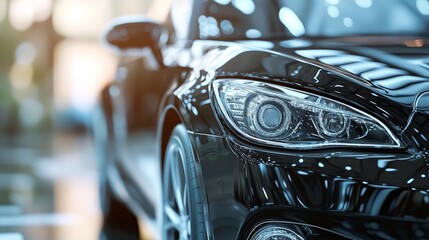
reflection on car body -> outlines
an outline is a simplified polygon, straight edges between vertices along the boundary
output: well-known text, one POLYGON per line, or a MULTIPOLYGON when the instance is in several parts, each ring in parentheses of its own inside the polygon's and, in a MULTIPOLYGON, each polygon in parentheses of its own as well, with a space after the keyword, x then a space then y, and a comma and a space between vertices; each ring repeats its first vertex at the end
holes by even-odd
POLYGON ((166 23, 160 24, 144 18, 113 22, 106 36, 107 43, 121 51, 120 79, 105 88, 101 95, 94 128, 95 137, 99 146, 102 171, 101 190, 105 225, 122 225, 127 231, 137 233, 136 217, 148 221, 162 239, 427 239, 429 235, 429 113, 429 16, 428 1, 372 0, 343 1, 339 0, 314 1, 210 0, 206 1, 178 1, 173 4, 171 13, 166 23))

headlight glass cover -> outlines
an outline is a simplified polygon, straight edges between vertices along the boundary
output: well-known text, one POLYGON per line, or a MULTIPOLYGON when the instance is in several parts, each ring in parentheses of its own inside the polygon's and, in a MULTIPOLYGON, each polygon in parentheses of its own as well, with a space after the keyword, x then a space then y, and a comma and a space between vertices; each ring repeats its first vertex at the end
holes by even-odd
POLYGON ((401 146, 396 136, 379 120, 359 110, 333 100, 313 94, 272 84, 249 80, 227 79, 221 79, 213 82, 214 95, 222 116, 230 127, 247 139, 265 145, 283 147, 289 149, 314 149, 328 147, 344 147, 397 148, 401 146))

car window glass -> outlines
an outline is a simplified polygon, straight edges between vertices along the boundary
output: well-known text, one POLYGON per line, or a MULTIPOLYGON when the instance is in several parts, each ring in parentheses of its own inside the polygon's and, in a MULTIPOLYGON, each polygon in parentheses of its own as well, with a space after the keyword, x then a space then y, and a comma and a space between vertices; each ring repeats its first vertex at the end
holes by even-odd
POLYGON ((298 1, 288 0, 209 0, 201 13, 194 21, 198 21, 198 38, 203 39, 235 39, 262 38, 281 36, 298 37, 302 36, 321 37, 359 35, 429 35, 429 1, 425 0, 302 0, 298 1))

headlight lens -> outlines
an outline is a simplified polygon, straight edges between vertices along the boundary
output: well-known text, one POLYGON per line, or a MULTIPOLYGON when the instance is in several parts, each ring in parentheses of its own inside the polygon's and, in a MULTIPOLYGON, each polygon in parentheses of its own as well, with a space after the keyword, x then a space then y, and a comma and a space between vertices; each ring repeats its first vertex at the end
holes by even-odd
POLYGON ((390 148, 400 148, 400 142, 386 126, 378 120, 363 112, 335 101, 313 94, 271 84, 247 80, 223 79, 215 81, 213 85, 216 101, 227 124, 246 138, 265 145, 282 147, 292 149, 312 149, 326 147, 354 146, 359 147, 390 148))
POLYGON ((289 109, 287 105, 282 101, 275 98, 263 96, 259 95, 260 96, 256 96, 249 100, 246 117, 248 125, 251 131, 255 132, 259 135, 269 138, 273 138, 278 137, 282 135, 285 129, 289 128, 291 119, 291 114, 289 109))
POLYGON ((293 231, 287 228, 282 227, 268 226, 259 230, 251 239, 252 240, 302 240, 305 239, 293 231))

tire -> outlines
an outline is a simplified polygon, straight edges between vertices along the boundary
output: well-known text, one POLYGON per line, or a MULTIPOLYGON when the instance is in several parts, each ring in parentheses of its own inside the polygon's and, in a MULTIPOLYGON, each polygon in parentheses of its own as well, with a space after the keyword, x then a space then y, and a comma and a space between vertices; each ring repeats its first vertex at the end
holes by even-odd
POLYGON ((202 240, 207 238, 201 189, 197 175, 195 160, 191 146, 191 143, 187 131, 183 125, 179 125, 174 128, 166 149, 163 173, 163 222, 162 231, 164 240, 181 239, 179 240, 195 239, 202 240))
POLYGON ((111 119, 109 122, 108 113, 109 109, 105 109, 100 105, 96 110, 93 117, 93 135, 95 143, 96 152, 98 157, 99 181, 99 197, 103 223, 100 235, 100 239, 106 240, 115 239, 139 239, 139 230, 138 221, 134 214, 130 211, 126 205, 115 197, 107 177, 107 172, 110 166, 112 168, 114 157, 116 156, 112 142, 113 137, 111 125, 112 126, 111 119))

